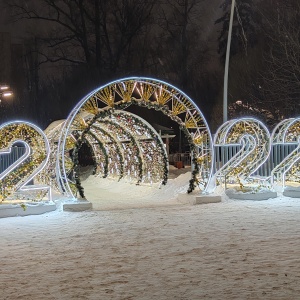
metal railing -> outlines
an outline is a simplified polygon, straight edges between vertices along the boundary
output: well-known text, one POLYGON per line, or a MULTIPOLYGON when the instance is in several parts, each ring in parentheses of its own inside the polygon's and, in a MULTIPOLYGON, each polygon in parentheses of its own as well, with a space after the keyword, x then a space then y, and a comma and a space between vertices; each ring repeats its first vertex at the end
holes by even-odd
MULTIPOLYGON (((273 168, 277 165, 298 146, 295 144, 291 144, 289 145, 273 145, 271 151, 270 155, 266 162, 256 171, 255 175, 264 176, 270 176, 273 168)), ((229 146, 223 147, 215 146, 215 157, 214 172, 219 169, 227 162, 240 150, 240 146, 229 146)), ((2 153, 0 156, 0 174, 6 169, 14 162, 23 155, 25 151, 25 147, 18 147, 16 146, 11 148, 11 153, 2 153)), ((169 155, 169 163, 174 164, 177 162, 181 161, 184 166, 191 166, 191 158, 190 153, 176 153, 169 155)))
MULTIPOLYGON (((256 171, 254 175, 265 176, 270 176, 271 172, 274 168, 276 166, 298 146, 295 144, 286 145, 280 144, 272 145, 271 151, 269 156, 265 163, 256 171)), ((225 147, 215 147, 215 161, 214 172, 219 169, 231 159, 235 156, 240 149, 240 146, 227 146, 225 147)))
MULTIPOLYGON (((294 150, 295 150, 297 146, 296 144, 284 145, 272 145, 271 151, 269 156, 265 163, 256 171, 254 175, 265 176, 270 176, 271 172, 274 168, 276 166, 286 157, 294 150)), ((216 146, 214 147, 215 153, 214 174, 218 170, 231 159, 235 156, 240 149, 240 146, 228 146, 224 147, 216 146)), ((174 154, 169 154, 169 163, 176 165, 176 162, 182 161, 184 166, 191 166, 191 158, 189 153, 178 153, 174 154)))
POLYGON ((0 151, 0 173, 1 173, 5 170, 12 164, 20 158, 25 152, 25 147, 21 147, 15 146, 16 147, 12 147, 10 152, 8 153, 1 153, 0 151))
POLYGON ((169 164, 176 165, 177 162, 182 162, 183 166, 191 166, 191 157, 190 153, 177 153, 173 154, 169 154, 169 164))

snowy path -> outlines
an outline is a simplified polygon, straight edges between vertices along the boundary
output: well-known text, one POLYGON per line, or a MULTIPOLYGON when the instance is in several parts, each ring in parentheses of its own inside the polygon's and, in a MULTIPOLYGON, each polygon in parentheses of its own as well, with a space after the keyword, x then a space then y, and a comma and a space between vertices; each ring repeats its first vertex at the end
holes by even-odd
POLYGON ((22 300, 61 299, 156 299, 160 300, 171 299, 299 299, 300 291, 300 199, 279 198, 266 201, 225 201, 221 203, 195 206, 183 205, 164 207, 71 213, 58 211, 42 215, 0 219, 0 234, 1 246, 0 265, 1 269, 0 278, 1 285, 0 299, 22 300))

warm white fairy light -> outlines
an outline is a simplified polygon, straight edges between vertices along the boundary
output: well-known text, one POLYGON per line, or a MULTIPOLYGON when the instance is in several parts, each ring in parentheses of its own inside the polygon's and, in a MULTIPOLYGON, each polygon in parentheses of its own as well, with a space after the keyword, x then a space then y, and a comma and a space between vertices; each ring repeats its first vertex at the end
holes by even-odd
POLYGON ((239 184, 239 188, 243 189, 245 187, 252 181, 251 175, 268 159, 271 148, 271 144, 269 131, 263 123, 253 118, 242 118, 225 122, 217 131, 216 133, 214 142, 216 146, 226 147, 234 145, 240 145, 240 149, 233 158, 232 158, 218 170, 216 171, 215 176, 216 180, 220 183, 227 183, 239 184))
MULTIPOLYGON (((131 113, 120 111, 115 111, 111 116, 98 120, 90 127, 90 132, 99 139, 104 146, 109 159, 107 168, 109 177, 117 178, 119 176, 126 178, 131 182, 137 181, 139 183, 150 183, 161 182, 163 177, 163 169, 164 163, 162 153, 165 149, 162 141, 155 130, 146 121, 131 113), (119 164, 123 160, 123 165, 119 164), (152 136, 156 137, 155 141, 152 136), (121 154, 122 160, 120 159, 121 154)), ((103 154, 94 154, 97 166, 103 164, 103 154), (100 161, 102 158, 102 164, 100 161)), ((100 175, 101 171, 97 167, 95 175, 100 175)), ((85 134, 88 138, 89 133, 85 134)))
MULTIPOLYGON (((57 185, 56 172, 56 164, 57 154, 58 142, 61 131, 64 124, 64 120, 59 120, 50 124, 44 131, 45 134, 49 142, 50 152, 49 160, 47 164, 43 170, 37 175, 36 180, 41 184, 48 184, 50 183, 52 190, 53 188, 56 192, 60 192, 60 188, 58 184, 57 185)), ((73 137, 71 135, 69 139, 73 137)), ((73 140, 74 142, 74 137, 73 140)))
MULTIPOLYGON (((143 174, 142 183, 151 183, 161 182, 164 174, 164 164, 165 164, 162 153, 165 151, 161 138, 150 124, 141 118, 133 114, 127 112, 121 111, 117 111, 113 114, 112 118, 115 122, 130 130, 138 144, 139 147, 142 151, 143 170, 143 174), (155 136, 155 139, 152 137, 155 136)), ((128 167, 130 168, 131 163, 130 162, 132 155, 129 155, 128 158, 129 163, 128 167)))
POLYGON ((69 134, 73 131, 76 118, 83 114, 89 114, 88 125, 95 114, 111 110, 117 107, 121 106, 125 107, 129 105, 134 104, 156 109, 161 111, 179 124, 187 137, 193 154, 193 169, 188 192, 192 191, 198 185, 204 193, 207 191, 211 177, 211 173, 214 157, 211 134, 206 121, 199 109, 189 97, 175 87, 165 82, 149 78, 126 78, 112 82, 93 91, 79 102, 72 111, 66 121, 59 141, 57 163, 57 168, 62 190, 66 191, 67 195, 74 196, 68 185, 64 168, 65 160, 65 142, 69 134), (115 99, 114 95, 119 95, 115 99), (194 141, 194 136, 198 142, 194 141))
POLYGON ((22 143, 25 148, 25 152, 19 159, 0 174, 1 192, 1 200, 9 199, 14 200, 28 199, 29 200, 41 200, 48 193, 48 201, 51 196, 51 191, 49 185, 38 185, 40 184, 26 185, 32 180, 43 170, 47 164, 49 157, 49 143, 47 138, 41 129, 34 124, 22 121, 15 121, 6 123, 0 126, 0 152, 9 153, 13 144, 22 143))
POLYGON ((281 121, 275 128, 272 133, 272 139, 273 145, 293 145, 297 146, 294 150, 281 161, 278 165, 274 167, 271 173, 271 177, 272 183, 276 188, 281 187, 281 190, 284 191, 287 180, 294 185, 292 186, 300 186, 300 170, 299 166, 300 154, 300 118, 292 118, 281 121))

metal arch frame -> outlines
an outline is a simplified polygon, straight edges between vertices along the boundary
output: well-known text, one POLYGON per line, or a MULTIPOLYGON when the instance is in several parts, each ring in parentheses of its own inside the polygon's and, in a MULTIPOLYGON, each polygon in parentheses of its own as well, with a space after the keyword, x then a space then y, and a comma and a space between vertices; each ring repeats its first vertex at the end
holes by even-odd
MULTIPOLYGON (((83 138, 89 142, 88 138, 90 137, 94 139, 101 139, 104 145, 112 143, 118 145, 119 152, 122 157, 122 161, 127 157, 130 165, 135 164, 139 175, 136 176, 137 183, 144 182, 145 172, 146 168, 142 166, 142 171, 139 172, 138 164, 133 162, 136 156, 138 160, 147 165, 147 158, 144 157, 141 143, 147 140, 151 139, 160 150, 160 154, 165 151, 162 140, 151 125, 143 119, 132 113, 117 110, 105 118, 95 118, 91 124, 90 122, 90 128, 83 138), (133 146, 132 152, 135 148, 137 152, 131 157, 125 153, 123 147, 123 142, 128 140, 133 146), (124 119, 129 118, 133 121, 132 126, 128 128, 126 120, 119 119, 118 121, 117 116, 122 116, 124 119), (124 141, 118 137, 118 133, 123 137, 124 141), (105 135, 109 139, 107 140, 103 139, 105 135), (143 131, 143 136, 138 132, 143 131), (109 128, 111 126, 116 129, 109 128)), ((77 133, 81 136, 83 131, 76 129, 77 133)), ((98 156, 95 156, 97 166, 99 163, 98 156)), ((111 158, 114 159, 114 155, 107 155, 111 158)), ((163 157, 158 161, 164 162, 163 157)), ((70 180, 67 178, 68 185, 70 185, 70 180)), ((81 120, 83 124, 86 120, 81 120)), ((122 175, 119 179, 124 175, 122 170, 122 175)), ((123 164, 119 167, 123 168, 123 164)))
POLYGON ((249 157, 258 147, 262 147, 258 160, 249 164, 249 168, 246 170, 242 170, 233 176, 236 180, 240 177, 251 178, 251 175, 268 159, 271 149, 270 134, 266 126, 260 121, 254 118, 249 118, 245 117, 245 118, 236 119, 225 122, 217 131, 214 141, 215 146, 226 146, 241 145, 241 150, 220 169, 215 172, 215 177, 219 176, 224 179, 228 174, 233 172, 237 165, 243 162, 247 162, 249 157), (243 154, 247 142, 252 149, 249 153, 243 154), (245 126, 240 130, 239 126, 245 126), (250 132, 247 130, 252 129, 250 132), (263 135, 265 139, 262 139, 263 135))
MULTIPOLYGON (((147 160, 144 156, 141 147, 143 146, 139 144, 144 141, 146 137, 147 141, 150 138, 152 142, 156 141, 152 138, 154 136, 163 144, 161 139, 151 125, 141 118, 132 113, 120 111, 115 111, 110 115, 102 119, 96 118, 93 123, 90 124, 90 130, 86 134, 84 138, 87 138, 92 132, 96 137, 94 138, 100 138, 99 135, 106 135, 110 138, 110 142, 114 141, 114 144, 118 144, 120 149, 123 151, 118 151, 122 154, 123 159, 128 158, 130 163, 136 157, 141 160, 142 164, 146 164, 147 160), (133 157, 129 157, 128 154, 125 154, 124 150, 121 146, 125 142, 119 139, 116 133, 120 129, 122 134, 125 141, 129 140, 133 145, 137 152, 133 157), (136 121, 131 128, 125 127, 127 123, 124 121, 121 122, 116 119, 116 115, 121 115, 136 121), (145 138, 139 137, 138 131, 142 130, 148 134, 145 138), (108 126, 116 127, 116 130, 111 130, 108 126), (134 127, 136 126, 140 127, 138 129, 134 127), (140 123, 138 125, 137 119, 140 123)), ((138 174, 137 179, 137 184, 143 182, 144 172, 145 169, 142 165, 142 171, 138 174)), ((161 144, 160 146, 161 151, 165 150, 161 144)), ((109 157, 113 159, 115 157, 109 154, 109 157)), ((124 164, 121 164, 122 169, 124 164)), ((103 141, 104 144, 108 142, 103 141)), ((121 173, 123 177, 123 170, 121 173)))
POLYGON ((46 166, 49 160, 50 154, 50 147, 48 139, 44 132, 40 128, 34 124, 26 121, 17 120, 4 123, 0 126, 0 130, 2 130, 6 127, 11 126, 16 126, 25 125, 25 126, 35 130, 35 132, 42 138, 37 138, 37 136, 30 136, 29 140, 22 136, 23 140, 18 137, 14 141, 10 141, 6 148, 0 150, 0 153, 10 153, 12 144, 18 142, 22 142, 25 146, 25 158, 24 155, 0 174, 0 180, 3 180, 7 174, 15 169, 24 162, 27 158, 32 157, 37 153, 31 145, 33 145, 32 138, 35 138, 35 143, 39 145, 39 150, 41 146, 43 149, 38 152, 44 152, 45 156, 44 160, 40 163, 36 171, 33 171, 29 177, 23 182, 19 182, 14 186, 13 193, 25 191, 36 190, 47 190, 49 200, 53 200, 52 199, 51 187, 47 185, 33 185, 27 186, 25 185, 38 175, 46 166), (41 140, 43 141, 44 147, 41 144, 41 140))
MULTIPOLYGON (((106 89, 114 85, 122 85, 126 87, 123 82, 134 82, 135 85, 139 83, 140 84, 152 85, 154 87, 153 92, 147 100, 151 97, 156 96, 157 105, 162 106, 171 100, 181 104, 184 111, 175 113, 174 107, 172 105, 170 112, 174 112, 174 119, 178 115, 184 112, 185 114, 185 118, 184 122, 179 118, 191 137, 198 153, 198 158, 202 158, 202 163, 197 163, 202 169, 202 173, 204 176, 203 192, 207 192, 208 185, 211 179, 214 155, 211 132, 205 119, 196 104, 183 92, 171 84, 156 79, 143 77, 130 77, 114 81, 95 89, 82 99, 74 108, 69 115, 65 123, 60 136, 57 154, 57 165, 58 175, 61 179, 62 184, 66 175, 64 167, 60 168, 60 164, 65 165, 63 152, 64 154, 66 140, 71 128, 73 122, 76 116, 80 111, 84 104, 90 99, 94 97, 97 92, 106 89), (162 104, 159 102, 161 95, 154 94, 159 92, 163 95, 162 91, 169 94, 169 100, 162 104), (207 136, 206 143, 196 143, 195 141, 204 134, 207 136), (190 119, 193 121, 189 123, 190 119)), ((123 90, 124 94, 121 102, 126 104, 131 96, 133 91, 128 91, 124 88, 123 90)), ((69 187, 65 187, 65 190, 70 192, 69 187)), ((105 106, 108 109, 113 108, 108 105, 105 106)), ((98 97, 97 101, 102 101, 98 97)), ((141 98, 140 101, 146 100, 141 98)), ((112 105, 115 104, 113 99, 112 105)))
MULTIPOLYGON (((143 130, 148 132, 147 133, 147 137, 151 136, 150 132, 157 137, 161 144, 163 144, 162 140, 151 126, 151 125, 141 118, 134 114, 122 111, 117 111, 113 114, 120 114, 130 116, 133 120, 139 120, 139 126, 143 125, 143 130)), ((142 153, 140 149, 139 142, 136 141, 134 135, 138 136, 138 133, 135 133, 131 132, 124 127, 124 124, 119 124, 116 119, 113 124, 110 125, 115 126, 119 126, 124 132, 127 136, 130 135, 130 139, 135 141, 135 147, 136 146, 139 151, 137 152, 142 153)), ((62 124, 57 125, 48 131, 48 135, 51 141, 52 148, 53 147, 55 147, 55 138, 58 132, 61 128, 62 124)), ((113 140, 116 144, 118 142, 116 137, 112 136, 106 129, 106 133, 103 127, 102 130, 102 136, 105 132, 105 135, 109 137, 111 143, 113 140)), ((98 121, 94 123, 93 130, 99 131, 100 128, 95 125, 99 122, 99 119, 98 121)), ((122 155, 122 148, 120 144, 119 147, 119 151, 122 155)), ((137 180, 142 180, 143 174, 140 174, 140 179, 137 180)), ((104 145, 107 142, 103 141, 104 145)), ((161 146, 160 147, 161 149, 165 149, 161 146)), ((104 123, 101 119, 100 122, 104 123)), ((136 121, 135 122, 134 124, 138 124, 137 123, 136 121)), ((131 131, 135 131, 132 128, 131 131)), ((90 134, 86 137, 87 139, 89 135, 91 135, 90 134)), ((140 157, 140 154, 136 154, 139 155, 140 157)), ((140 139, 140 137, 137 138, 140 139)), ((95 149, 92 150, 95 151, 95 149)))
MULTIPOLYGON (((119 148, 123 150, 123 159, 128 158, 132 165, 132 160, 136 157, 140 158, 142 165, 142 172, 137 176, 138 182, 143 181, 145 166, 147 160, 143 154, 140 143, 147 139, 152 139, 150 140, 160 147, 161 153, 165 151, 162 140, 152 126, 144 120, 136 115, 132 113, 126 112, 120 110, 114 112, 108 117, 101 119, 97 119, 91 124, 90 129, 87 133, 85 137, 89 136, 90 132, 95 134, 99 138, 100 138, 96 131, 100 131, 103 134, 109 136, 111 142, 113 139, 115 143, 119 144, 119 148), (118 131, 119 128, 127 141, 128 138, 130 142, 132 142, 137 152, 132 158, 127 156, 121 146, 123 142, 119 140, 116 135, 116 131, 112 129, 112 133, 109 133, 111 128, 106 127, 109 125, 115 126, 118 131), (117 115, 120 115, 124 117, 130 118, 135 121, 130 128, 124 126, 128 125, 125 120, 117 120, 117 115), (144 132, 145 138, 141 137, 138 132, 141 128, 144 132), (156 142, 153 138, 154 135, 157 140, 156 142), (135 126, 139 126, 139 129, 133 127, 135 126)), ((103 141, 104 144, 108 142, 103 141)))
MULTIPOLYGON (((135 114, 125 111, 120 110, 116 110, 112 116, 115 120, 114 121, 119 124, 128 128, 128 123, 124 120, 121 119, 117 120, 116 117, 118 114, 124 117, 132 118, 134 122, 129 129, 133 134, 137 142, 138 148, 142 154, 141 158, 143 161, 143 172, 147 166, 148 161, 144 157, 142 149, 140 149, 142 147, 141 143, 146 139, 151 139, 155 146, 160 149, 160 156, 163 161, 162 155, 167 161, 167 156, 165 147, 163 142, 160 136, 157 132, 147 121, 135 114), (144 138, 138 134, 134 126, 141 126, 144 131, 144 138), (152 138, 155 137, 155 139, 152 138)), ((164 160, 162 163, 164 171, 168 170, 168 161, 164 162, 164 160)), ((146 175, 142 174, 142 177, 146 175)), ((143 181, 141 177, 142 183, 143 181)))
MULTIPOLYGON (((132 133, 128 130, 122 126, 112 121, 109 121, 110 126, 116 126, 120 129, 121 129, 123 134, 133 140, 135 145, 138 149, 138 153, 137 156, 140 156, 140 150, 138 144, 135 139, 132 133)), ((91 126, 91 128, 99 130, 103 130, 107 132, 109 132, 109 130, 104 122, 109 120, 105 118, 101 120, 97 119, 91 126), (97 123, 104 125, 103 128, 96 126, 97 123)), ((122 146, 122 141, 118 140, 117 135, 116 137, 115 132, 111 133, 109 133, 114 140, 115 144, 116 144, 118 149, 119 155, 122 155, 122 162, 123 162, 124 162, 125 156, 124 150, 122 146)), ((124 167, 122 163, 121 164, 119 180, 124 176, 124 167)))
POLYGON ((287 174, 292 168, 295 164, 299 162, 300 158, 300 118, 292 118, 286 119, 280 122, 274 129, 271 136, 273 145, 285 144, 286 145, 298 145, 296 149, 295 149, 287 156, 276 166, 275 166, 271 172, 271 181, 273 186, 277 185, 281 185, 283 191, 285 188, 286 178, 287 174), (293 128, 297 124, 299 128, 293 128))
POLYGON ((44 177, 48 178, 48 181, 51 182, 51 187, 57 191, 57 192, 61 192, 60 187, 57 182, 56 177, 57 177, 56 170, 56 164, 57 154, 58 142, 62 127, 63 127, 64 123, 65 120, 59 120, 59 123, 56 121, 50 124, 44 131, 44 133, 48 139, 50 152, 49 160, 47 165, 38 176, 38 180, 39 178, 42 182, 43 181, 42 177, 44 177), (58 124, 53 127, 54 128, 49 128, 53 123, 57 122, 58 124))

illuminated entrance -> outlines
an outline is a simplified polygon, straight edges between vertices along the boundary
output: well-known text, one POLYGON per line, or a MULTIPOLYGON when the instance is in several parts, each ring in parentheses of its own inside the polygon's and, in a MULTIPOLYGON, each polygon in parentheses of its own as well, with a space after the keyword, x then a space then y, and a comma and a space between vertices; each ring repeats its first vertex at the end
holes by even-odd
POLYGON ((78 174, 78 151, 83 143, 88 144, 93 153, 95 169, 95 175, 104 177, 108 176, 114 177, 118 180, 125 179, 134 181, 138 183, 167 182, 168 168, 168 159, 160 137, 146 121, 135 115, 124 111, 130 104, 160 111, 178 124, 188 140, 192 157, 192 172, 188 192, 192 192, 198 186, 202 191, 206 191, 210 179, 213 159, 212 140, 206 121, 198 108, 190 98, 178 89, 164 82, 147 78, 127 78, 112 82, 93 91, 81 100, 72 111, 62 127, 57 150, 57 162, 58 183, 60 190, 69 196, 75 196, 77 189, 83 198, 83 192, 78 174))

